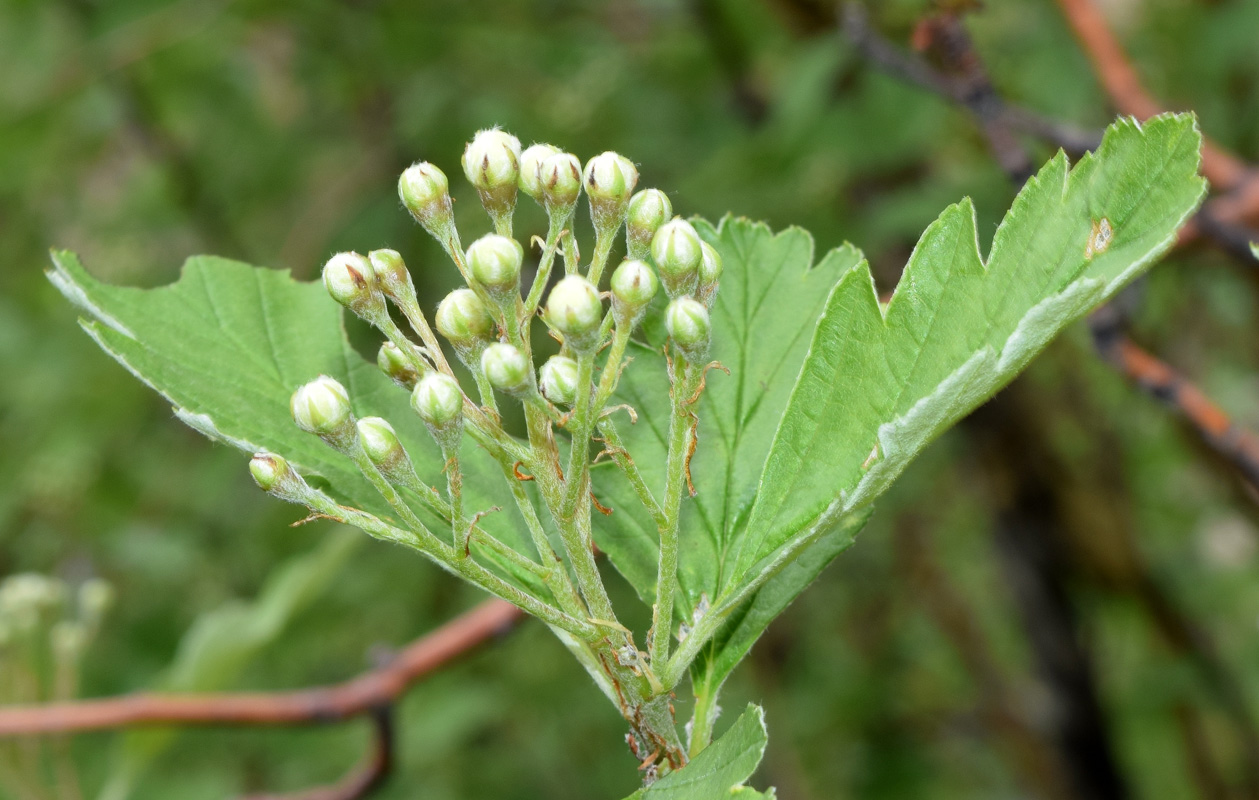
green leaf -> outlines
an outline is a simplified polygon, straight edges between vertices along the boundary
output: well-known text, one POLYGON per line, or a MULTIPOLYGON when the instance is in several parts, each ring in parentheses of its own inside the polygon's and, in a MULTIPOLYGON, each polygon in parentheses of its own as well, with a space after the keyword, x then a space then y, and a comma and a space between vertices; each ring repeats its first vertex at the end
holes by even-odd
MULTIPOLYGON (((202 615, 184 635, 172 664, 157 687, 164 691, 180 693, 215 691, 231 685, 249 663, 276 640, 292 620, 315 600, 337 576, 364 538, 356 532, 342 529, 327 536, 318 547, 279 566, 268 578, 254 602, 232 601, 202 615)), ((124 737, 107 790, 102 795, 107 798, 126 797, 134 783, 154 760, 172 744, 179 733, 176 729, 128 732, 124 737)))
POLYGON ((767 740, 763 711, 759 706, 750 705, 728 731, 696 756, 686 767, 667 775, 649 787, 637 791, 625 800, 714 800, 725 797, 752 798, 774 798, 773 789, 761 794, 742 785, 754 772, 762 759, 767 740))
POLYGON ((1171 247, 1178 227, 1194 212, 1206 188, 1198 173, 1200 137, 1192 115, 1165 115, 1142 124, 1124 119, 1109 127, 1098 153, 1086 155, 1072 170, 1061 152, 1027 183, 997 230, 987 263, 980 254, 973 210, 968 200, 948 208, 923 234, 889 304, 881 305, 865 262, 845 274, 829 298, 798 383, 777 432, 748 523, 737 568, 728 577, 731 586, 828 515, 859 508, 877 498, 926 444, 1011 380, 1062 328, 1114 294, 1171 247))
MULTIPOLYGON (((176 284, 148 290, 110 286, 92 278, 71 252, 57 251, 48 277, 61 292, 89 316, 80 323, 107 353, 174 404, 176 416, 206 436, 250 453, 265 450, 283 455, 307 476, 318 476, 338 499, 389 519, 393 512, 350 460, 294 425, 288 407, 294 389, 323 373, 344 383, 357 416, 384 416, 392 423, 423 479, 444 487, 441 453, 409 405, 408 395, 353 349, 345 336, 341 307, 330 298, 320 282, 296 282, 287 271, 268 270, 225 259, 201 256, 188 259, 176 284)), ((461 459, 465 476, 465 503, 469 511, 515 507, 496 463, 466 437, 461 459)), ((522 552, 533 555, 532 544, 508 514, 492 514, 481 523, 489 531, 522 552)), ((499 563, 497 572, 535 595, 545 596, 545 589, 532 577, 499 563)), ((436 535, 449 537, 449 528, 434 521, 436 535)))

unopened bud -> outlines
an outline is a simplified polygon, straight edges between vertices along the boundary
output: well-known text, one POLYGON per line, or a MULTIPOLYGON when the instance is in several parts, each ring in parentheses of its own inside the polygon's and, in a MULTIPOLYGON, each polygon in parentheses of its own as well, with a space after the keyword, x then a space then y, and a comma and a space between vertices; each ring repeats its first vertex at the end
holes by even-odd
POLYGON ((659 189, 646 189, 634 194, 629 203, 626 224, 627 249, 629 257, 633 259, 644 260, 649 257, 651 243, 656 231, 672 217, 672 208, 668 197, 659 189))
POLYGON ((658 288, 658 280, 649 266, 641 260, 626 260, 614 271, 610 282, 613 299, 612 305, 614 313, 619 324, 632 324, 643 314, 658 288))
POLYGON ((706 354, 711 340, 711 325, 708 312, 704 305, 691 297, 685 296, 673 300, 666 310, 665 319, 667 331, 683 354, 691 361, 698 361, 706 354))
POLYGON ((567 357, 556 355, 543 364, 539 374, 539 389, 546 398, 555 404, 570 406, 574 404, 577 395, 578 365, 576 361, 567 357))
POLYGON ((588 350, 596 345, 603 311, 597 290, 588 280, 579 275, 569 275, 559 281, 550 293, 547 303, 547 317, 550 324, 562 334, 566 343, 578 351, 588 350))
POLYGON ((374 269, 378 284, 385 295, 400 305, 413 303, 415 299, 415 291, 411 275, 403 259, 397 251, 389 249, 381 249, 369 252, 368 259, 374 269))
POLYGON ((631 161, 616 153, 609 151, 588 160, 584 172, 584 187, 590 202, 592 221, 597 231, 603 231, 606 235, 616 229, 624 219, 630 198, 638 179, 637 170, 631 161))
POLYGON ((717 292, 721 275, 723 270, 723 264, 721 256, 716 249, 706 242, 701 242, 702 258, 698 270, 698 286, 696 294, 696 298, 706 306, 710 306, 717 292))
POLYGON ((354 434, 353 416, 347 392, 341 384, 329 376, 321 375, 316 379, 304 385, 293 393, 290 403, 291 413, 298 427, 307 432, 315 434, 337 447, 345 447, 352 443, 354 434))
POLYGON ((397 347, 393 342, 385 342, 378 351, 377 364, 381 371, 398 385, 408 390, 414 389, 415 384, 429 371, 416 366, 425 364, 420 358, 410 356, 397 347))
POLYGON ((485 346, 492 340, 495 327, 493 319, 484 302, 472 289, 463 288, 450 293, 439 305, 435 318, 436 327, 441 334, 451 342, 459 356, 470 369, 477 369, 476 362, 485 346))
POLYGON ((455 379, 442 373, 432 373, 421 380, 412 394, 411 401, 412 406, 438 442, 444 449, 457 443, 462 426, 463 394, 455 379))
POLYGON ((355 252, 343 252, 335 255, 327 261, 323 269, 323 281, 331 297, 357 315, 369 321, 377 319, 386 310, 373 264, 365 257, 355 252))
POLYGON ((541 195, 548 213, 552 215, 570 213, 580 194, 582 183, 582 169, 580 161, 574 155, 567 153, 559 153, 547 158, 541 165, 539 175, 541 195))
POLYGON ((652 240, 651 254, 659 272, 660 279, 668 295, 672 298, 692 293, 697 285, 699 268, 703 255, 700 238, 690 223, 680 219, 674 219, 659 228, 652 240))
POLYGON ((480 238, 469 247, 466 256, 466 262, 472 278, 484 288, 496 302, 503 302, 518 293, 523 252, 522 246, 513 239, 495 234, 489 234, 480 238))
POLYGON ((521 148, 518 139, 507 132, 497 129, 488 129, 478 132, 466 148, 462 160, 463 169, 468 180, 477 190, 483 205, 497 226, 502 219, 509 223, 516 201, 520 171, 521 148))
POLYGON ((409 458, 391 425, 381 417, 367 417, 358 421, 357 426, 360 445, 370 461, 388 478, 400 468, 409 463, 409 458))
POLYGON ((257 484, 266 492, 289 502, 304 504, 313 491, 285 459, 278 455, 263 452, 255 455, 249 465, 250 471, 257 484))
POLYGON ((447 177, 439 168, 429 162, 418 162, 405 170, 400 177, 398 190, 401 200, 416 221, 433 237, 444 244, 457 237, 447 177))
POLYGON ((522 151, 520 158, 519 189, 542 203, 541 190, 541 172, 542 164, 549 158, 561 152, 558 148, 548 144, 537 143, 522 151))
POLYGON ((115 596, 114 588, 106 580, 99 578, 93 578, 86 581, 79 587, 78 595, 79 616, 94 628, 108 611, 113 604, 115 596))
POLYGON ((494 388, 514 396, 521 396, 528 393, 531 387, 531 366, 528 360, 520 350, 510 343, 495 343, 486 348, 481 357, 481 367, 487 379, 494 388))

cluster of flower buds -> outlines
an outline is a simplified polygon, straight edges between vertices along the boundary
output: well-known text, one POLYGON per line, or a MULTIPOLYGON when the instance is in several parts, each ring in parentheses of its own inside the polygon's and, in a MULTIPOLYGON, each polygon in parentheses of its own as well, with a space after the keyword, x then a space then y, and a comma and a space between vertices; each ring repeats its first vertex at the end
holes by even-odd
POLYGON ((75 676, 87 648, 97 633, 104 616, 113 602, 113 588, 101 579, 86 580, 74 592, 64 581, 34 573, 12 575, 0 583, 0 674, 8 678, 0 683, 0 704, 73 700, 75 676), (32 671, 45 668, 49 670, 48 675, 32 671), (37 694, 41 686, 49 692, 37 694), (51 679, 54 674, 62 677, 57 680, 51 679))
MULTIPOLYGON (((385 335, 376 358, 380 371, 410 395, 410 404, 441 453, 447 482, 446 497, 422 482, 393 422, 375 416, 357 417, 349 391, 333 377, 321 374, 293 392, 290 411, 297 426, 353 460, 408 526, 424 526, 405 503, 416 497, 452 524, 451 538, 428 554, 464 571, 476 516, 470 521, 462 511, 460 453, 465 434, 496 455, 511 473, 522 461, 538 482, 558 482, 541 493, 563 537, 576 516, 572 507, 586 497, 587 451, 575 437, 591 437, 593 427, 612 425, 601 418, 626 362, 625 347, 663 289, 668 300, 657 305, 680 364, 697 367, 708 351, 711 337, 709 312, 721 277, 721 258, 688 221, 674 217, 670 199, 659 189, 638 190, 638 168, 622 155, 607 151, 586 161, 547 143, 524 148, 506 131, 491 129, 478 132, 463 153, 462 167, 493 227, 464 249, 455 221, 447 175, 427 161, 412 165, 399 177, 398 194, 409 213, 447 252, 465 282, 438 303, 431 323, 418 301, 412 276, 399 252, 385 249, 334 254, 323 267, 323 281, 331 297, 385 335), (535 199, 551 223, 535 270, 526 270, 526 251, 512 229, 519 194, 535 199), (595 241, 590 262, 582 265, 574 231, 575 213, 582 193, 586 194, 595 241), (497 395, 522 405, 529 430, 527 443, 503 432, 497 395), (531 324, 538 318, 561 345, 536 369, 531 324), (552 428, 565 425, 574 439, 568 466, 559 465, 552 428), (465 393, 443 351, 447 346, 476 379, 476 392, 465 393), (625 259, 613 264, 611 254, 623 226, 625 259), (563 275, 552 282, 552 265, 562 260, 563 275), (406 334, 395 321, 395 310, 415 335, 406 334)), ((293 465, 277 454, 259 453, 250 464, 259 487, 290 502, 368 517, 367 513, 337 505, 304 481, 293 465)), ((588 618, 614 620, 590 582, 599 580, 580 569, 591 548, 578 540, 564 542, 580 592, 588 618)), ((529 565, 554 580, 569 581, 569 572, 549 573, 546 536, 534 540, 541 564, 529 565)), ((687 391, 678 397, 693 396, 697 370, 691 369, 687 391)))

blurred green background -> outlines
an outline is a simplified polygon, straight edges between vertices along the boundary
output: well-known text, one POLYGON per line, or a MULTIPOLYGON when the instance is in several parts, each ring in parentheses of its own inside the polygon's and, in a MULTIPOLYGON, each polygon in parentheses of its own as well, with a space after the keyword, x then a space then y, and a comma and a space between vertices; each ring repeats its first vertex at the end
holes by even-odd
MULTIPOLYGON (((158 687, 279 689, 339 681, 365 668, 380 647, 399 647, 480 599, 417 556, 379 544, 344 545, 327 522, 289 528, 300 513, 258 492, 239 453, 211 444, 175 420, 168 406, 98 350, 42 274, 50 245, 76 250, 92 272, 113 282, 150 287, 173 281, 185 256, 206 251, 313 277, 329 253, 389 246, 404 252, 430 307, 458 277, 396 201, 395 177, 411 160, 430 159, 449 172, 466 241, 489 226, 457 172, 462 145, 476 129, 499 123, 525 141, 548 141, 585 157, 613 148, 639 163, 643 185, 665 189, 679 213, 717 217, 727 212, 812 230, 820 251, 849 240, 863 247, 889 290, 921 230, 949 203, 970 194, 988 237, 1015 194, 966 113, 874 70, 837 36, 831 4, 806 0, 396 1, 0 0, 0 576, 39 571, 76 585, 96 575, 114 584, 117 600, 83 666, 84 697, 158 687), (280 567, 315 551, 326 566, 282 612, 260 622, 244 611, 280 567), (237 648, 195 674, 170 669, 182 638, 197 623, 213 650, 212 614, 237 648)), ((859 541, 773 626, 727 689, 726 708, 764 702, 772 739, 756 785, 776 785, 783 798, 997 798, 1066 796, 1172 798, 1259 797, 1259 572, 1256 498, 1185 426, 1102 364, 1079 325, 1005 392, 927 452, 883 503, 859 541)), ((620 798, 638 783, 620 720, 544 627, 530 622, 412 690, 400 710, 399 770, 380 798, 620 798)), ((365 723, 306 730, 191 730, 168 742, 98 733, 75 738, 71 750, 86 796, 196 799, 295 789, 335 779, 357 761, 370 739, 365 723)), ((1259 4, 1250 0, 1112 0, 1102 3, 1154 93, 1173 107, 1196 109, 1207 132, 1245 157, 1259 158, 1259 4)), ((1202 247, 1175 252, 1125 299, 1138 340, 1185 372, 1248 427, 1259 427, 1255 268, 1202 247)), ((1097 129, 1113 114, 1052 0, 1001 0, 966 20, 999 90, 1012 101, 1097 129)), ((877 29, 903 45, 930 2, 890 0, 872 8, 877 29)), ((68 798, 44 787, 0 786, 17 798, 68 798)), ((0 746, 0 764, 25 759, 22 744, 0 746)), ((530 207, 520 221, 541 233, 543 216, 530 207)))

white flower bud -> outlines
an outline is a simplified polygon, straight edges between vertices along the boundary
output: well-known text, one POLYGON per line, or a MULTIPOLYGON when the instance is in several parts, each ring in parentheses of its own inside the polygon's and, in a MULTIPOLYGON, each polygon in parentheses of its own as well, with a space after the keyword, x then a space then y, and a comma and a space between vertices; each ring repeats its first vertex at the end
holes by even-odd
POLYGON ((560 153, 559 149, 551 145, 539 143, 531 146, 521 153, 520 160, 519 189, 530 196, 542 202, 540 195, 542 186, 541 175, 542 164, 549 158, 560 153))
POLYGON ((651 268, 644 262, 632 259, 625 261, 614 271, 610 282, 613 299, 612 306, 619 325, 632 325, 641 317, 657 290, 659 282, 651 268))
POLYGON ((400 177, 398 187, 400 199, 416 221, 431 235, 443 244, 456 237, 452 203, 449 193, 447 177, 440 169, 428 162, 418 162, 405 170, 400 177))
POLYGON ((596 345, 603 312, 597 289, 581 275, 569 275, 559 281, 549 295, 546 308, 549 323, 564 336, 565 343, 579 351, 586 350, 596 345))
POLYGON ((547 158, 541 165, 539 174, 540 190, 544 204, 550 214, 566 213, 572 209, 580 194, 582 183, 582 169, 580 161, 574 155, 567 153, 559 153, 547 158))
MULTIPOLYGON (((400 349, 393 342, 385 342, 378 351, 377 364, 381 371, 398 385, 410 391, 428 370, 421 370, 416 367, 417 360, 410 357, 400 349)), ((417 362, 423 364, 422 360, 417 362)))
POLYGON ((433 372, 418 383, 411 397, 411 404, 443 449, 457 442, 462 425, 463 395, 458 383, 447 374, 433 372))
POLYGON ((369 252, 368 259, 374 270, 378 284, 385 295, 398 303, 415 303, 415 291, 411 275, 403 259, 397 251, 389 249, 380 249, 369 252))
POLYGON ((366 257, 354 252, 343 252, 335 255, 327 261, 323 269, 323 281, 331 297, 339 303, 370 322, 379 318, 380 314, 385 312, 384 301, 373 265, 366 257))
POLYGON ((501 302, 518 293, 523 253, 521 245, 513 239, 495 234, 489 234, 480 238, 469 247, 466 254, 466 262, 472 279, 484 287, 495 301, 501 302))
POLYGON ((476 189, 486 210, 497 225, 503 220, 510 220, 516 201, 520 171, 521 148, 517 138, 499 129, 487 129, 478 132, 466 148, 462 159, 463 169, 468 180, 476 189))
POLYGON ((711 340, 711 324, 707 309, 699 302, 687 295, 673 300, 666 310, 665 320, 668 333, 685 356, 692 361, 698 361, 706 354, 711 340))
POLYGON ((290 403, 291 413, 298 427, 307 432, 316 434, 335 445, 342 446, 346 444, 346 436, 352 442, 354 432, 352 411, 346 390, 338 381, 326 375, 322 375, 293 392, 290 403))
POLYGON ((574 404, 577 396, 578 366, 576 361, 567 357, 556 355, 544 363, 539 373, 539 389, 546 398, 555 404, 570 406, 574 404))
POLYGON ((289 502, 304 504, 313 493, 310 488, 285 459, 278 455, 263 452, 255 454, 249 465, 250 471, 257 484, 266 492, 289 502))
POLYGON ((626 224, 627 249, 629 257, 633 259, 644 260, 649 257, 651 241, 657 230, 672 217, 672 208, 668 197, 659 189, 645 189, 633 195, 628 205, 626 224))
POLYGON ((493 319, 485 304, 473 290, 465 288, 450 293, 439 305, 435 318, 436 327, 441 334, 451 342, 459 356, 470 369, 476 369, 475 362, 486 345, 492 340, 495 328, 493 319))
POLYGON ((531 366, 527 358, 513 345, 506 343, 495 343, 486 348, 481 357, 481 367, 486 377, 494 388, 514 396, 521 396, 528 393, 531 388, 531 366))
POLYGON ((358 421, 357 426, 360 445, 370 461, 388 476, 397 466, 409 460, 407 455, 392 426, 381 417, 367 417, 358 421))
POLYGON ((659 272, 659 276, 669 296, 673 298, 693 292, 697 284, 699 267, 703 257, 702 242, 691 224, 681 219, 674 219, 659 228, 652 240, 651 254, 659 272))
POLYGON ((696 298, 706 306, 710 306, 717 292, 723 268, 722 258, 715 248, 706 242, 701 242, 702 258, 698 270, 698 286, 696 298))
POLYGON ((630 197, 638 180, 637 170, 631 161, 616 153, 609 151, 588 160, 584 172, 584 187, 590 202, 592 221, 597 231, 612 232, 624 220, 630 197))
POLYGON ((80 617, 87 622, 90 626, 95 627, 112 606, 114 602, 115 594, 114 588, 106 580, 99 578, 93 578, 86 581, 78 588, 78 603, 80 617))

